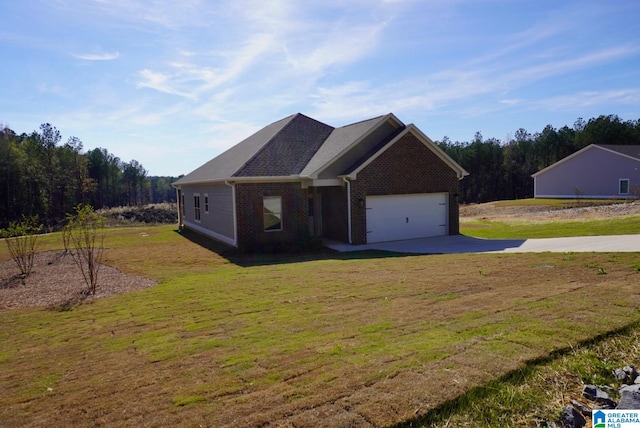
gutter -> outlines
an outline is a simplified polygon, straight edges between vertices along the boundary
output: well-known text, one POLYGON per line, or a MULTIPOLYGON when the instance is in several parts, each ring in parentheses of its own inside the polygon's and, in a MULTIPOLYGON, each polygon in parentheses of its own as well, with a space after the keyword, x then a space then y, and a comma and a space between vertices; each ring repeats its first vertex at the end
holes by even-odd
POLYGON ((348 229, 348 243, 352 245, 352 229, 351 225, 352 221, 351 206, 351 188, 349 178, 346 176, 341 177, 346 184, 347 188, 347 197, 348 203, 347 207, 348 225, 347 223, 348 229))

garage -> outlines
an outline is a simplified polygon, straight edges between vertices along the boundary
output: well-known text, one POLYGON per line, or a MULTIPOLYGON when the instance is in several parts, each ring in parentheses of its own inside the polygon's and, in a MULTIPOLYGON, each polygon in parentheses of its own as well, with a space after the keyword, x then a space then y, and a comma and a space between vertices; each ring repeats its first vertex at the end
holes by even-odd
POLYGON ((427 237, 448 235, 448 193, 434 193, 432 194, 419 194, 368 196, 366 200, 366 207, 367 243, 371 243, 411 239, 427 237))

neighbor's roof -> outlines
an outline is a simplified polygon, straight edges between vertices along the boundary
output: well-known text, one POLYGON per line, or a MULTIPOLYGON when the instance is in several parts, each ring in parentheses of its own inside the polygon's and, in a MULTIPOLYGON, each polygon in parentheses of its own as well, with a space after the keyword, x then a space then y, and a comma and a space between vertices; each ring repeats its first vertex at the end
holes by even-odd
POLYGON ((640 145, 596 145, 602 148, 610 150, 636 159, 640 160, 640 145))
POLYGON ((541 174, 558 166, 574 158, 587 151, 594 149, 602 150, 611 152, 640 161, 640 145, 613 145, 591 144, 560 160, 533 174, 530 176, 535 178, 541 174))

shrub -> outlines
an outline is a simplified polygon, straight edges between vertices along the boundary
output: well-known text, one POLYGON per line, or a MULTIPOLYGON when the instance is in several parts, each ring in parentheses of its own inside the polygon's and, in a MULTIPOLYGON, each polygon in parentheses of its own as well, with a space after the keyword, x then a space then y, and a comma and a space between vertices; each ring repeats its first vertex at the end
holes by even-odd
POLYGON ((5 239, 10 255, 16 263, 21 273, 21 277, 23 284, 32 271, 34 262, 34 258, 38 245, 38 238, 43 226, 38 223, 37 216, 26 217, 23 214, 21 222, 11 222, 7 229, 0 230, 0 236, 5 239))
POLYGON ((67 224, 63 230, 63 242, 65 246, 65 251, 70 253, 73 259, 80 269, 84 279, 88 287, 86 294, 95 294, 97 286, 98 276, 102 255, 104 236, 104 220, 100 215, 96 213, 91 205, 86 205, 80 204, 76 209, 76 214, 68 216, 67 224))

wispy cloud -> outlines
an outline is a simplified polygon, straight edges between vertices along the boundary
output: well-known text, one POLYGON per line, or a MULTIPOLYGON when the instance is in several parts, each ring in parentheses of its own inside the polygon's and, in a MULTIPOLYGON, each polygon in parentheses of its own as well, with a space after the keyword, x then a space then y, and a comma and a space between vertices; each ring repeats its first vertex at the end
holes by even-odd
POLYGON ((90 12, 102 16, 114 17, 119 20, 135 24, 148 23, 170 29, 177 29, 188 26, 199 25, 206 21, 207 17, 206 10, 201 0, 182 0, 178 2, 174 1, 150 0, 92 0, 75 5, 83 8, 83 13, 90 12))
POLYGON ((120 55, 118 51, 111 53, 89 54, 79 54, 71 53, 72 56, 79 59, 90 61, 108 61, 117 59, 120 55))
POLYGON ((293 6, 297 3, 283 0, 265 3, 260 1, 249 7, 243 2, 244 13, 231 17, 232 21, 224 23, 229 28, 239 27, 245 30, 241 32, 230 31, 225 37, 229 38, 223 49, 207 50, 206 44, 183 46, 175 49, 179 57, 169 60, 163 65, 143 69, 138 74, 137 86, 196 100, 205 100, 220 92, 228 93, 243 90, 246 95, 254 96, 268 88, 272 94, 275 88, 279 95, 271 98, 292 99, 313 87, 321 79, 333 70, 354 64, 374 53, 386 24, 385 22, 355 22, 348 20, 330 23, 318 20, 293 6), (259 13, 266 8, 269 13, 259 13))
POLYGON ((551 59, 547 61, 524 66, 502 74, 502 79, 515 84, 521 84, 539 80, 554 76, 568 74, 572 72, 605 64, 637 54, 640 50, 638 47, 618 46, 587 53, 573 57, 557 59, 551 59))
POLYGON ((536 105, 553 111, 566 109, 577 110, 594 106, 621 105, 640 105, 640 87, 603 91, 585 91, 548 98, 536 101, 536 105))

